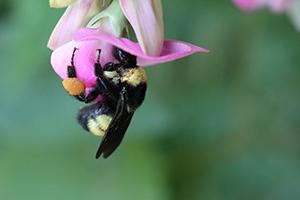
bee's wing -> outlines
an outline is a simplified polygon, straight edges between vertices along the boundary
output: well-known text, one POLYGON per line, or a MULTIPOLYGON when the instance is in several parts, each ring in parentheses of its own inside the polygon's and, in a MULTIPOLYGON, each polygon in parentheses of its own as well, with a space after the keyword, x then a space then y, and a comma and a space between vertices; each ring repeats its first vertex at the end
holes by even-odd
POLYGON ((134 112, 128 112, 124 94, 121 94, 121 96, 118 102, 116 112, 101 142, 97 152, 96 154, 96 158, 99 158, 103 153, 103 157, 106 158, 110 156, 120 144, 123 138, 128 127, 133 116, 134 112))

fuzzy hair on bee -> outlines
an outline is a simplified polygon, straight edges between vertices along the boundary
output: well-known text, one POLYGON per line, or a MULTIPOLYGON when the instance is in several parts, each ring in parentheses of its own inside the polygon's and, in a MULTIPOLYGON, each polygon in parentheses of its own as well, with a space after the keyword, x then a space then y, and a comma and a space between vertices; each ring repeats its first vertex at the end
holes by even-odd
POLYGON ((145 70, 137 65, 136 57, 118 48, 115 48, 113 54, 117 61, 116 63, 110 62, 102 67, 100 63, 100 58, 101 50, 98 50, 98 57, 94 67, 94 73, 97 78, 95 87, 87 94, 82 90, 82 86, 80 80, 77 80, 76 70, 73 61, 77 48, 74 48, 71 63, 67 70, 68 78, 69 79, 77 83, 78 87, 73 85, 66 85, 72 81, 63 81, 65 88, 72 97, 73 95, 76 99, 85 103, 91 103, 100 95, 105 98, 90 105, 81 108, 78 113, 77 120, 83 129, 97 136, 103 136, 96 154, 96 159, 103 155, 103 158, 107 158, 115 151, 122 141, 136 109, 143 103, 146 94, 147 86, 147 76, 145 70), (71 89, 74 91, 69 91, 71 89))

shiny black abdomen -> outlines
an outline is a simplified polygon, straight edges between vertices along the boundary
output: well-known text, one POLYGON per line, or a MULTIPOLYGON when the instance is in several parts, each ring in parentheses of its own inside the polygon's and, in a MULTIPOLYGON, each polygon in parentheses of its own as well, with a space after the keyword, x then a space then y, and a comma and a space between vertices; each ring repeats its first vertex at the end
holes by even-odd
POLYGON ((90 119, 94 119, 98 116, 105 114, 106 115, 113 116, 115 112, 116 108, 116 105, 112 105, 108 100, 104 100, 100 101, 91 105, 90 105, 83 107, 78 111, 77 118, 78 123, 87 131, 89 131, 87 126, 88 124, 88 120, 90 119))

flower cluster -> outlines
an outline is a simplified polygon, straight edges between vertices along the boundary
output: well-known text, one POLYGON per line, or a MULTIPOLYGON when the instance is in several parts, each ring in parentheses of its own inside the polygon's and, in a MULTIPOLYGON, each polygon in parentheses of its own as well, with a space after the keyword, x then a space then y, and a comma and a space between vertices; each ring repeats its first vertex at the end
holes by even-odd
POLYGON ((55 8, 68 7, 56 26, 48 42, 48 47, 53 50, 51 58, 51 63, 56 73, 63 79, 67 78, 67 67, 70 63, 74 47, 79 48, 74 59, 78 78, 83 81, 87 89, 94 86, 96 78, 93 72, 93 67, 97 58, 97 49, 102 49, 100 63, 103 65, 108 62, 114 62, 115 60, 112 54, 113 48, 117 47, 137 57, 138 66, 147 66, 170 61, 184 57, 196 52, 207 52, 207 50, 188 43, 174 40, 164 40, 164 29, 162 5, 160 0, 50 0, 50 6, 55 8), (129 30, 131 27, 134 31, 138 44, 129 39, 129 30))
POLYGON ((241 9, 248 12, 264 7, 266 7, 270 8, 273 13, 285 13, 290 16, 295 25, 295 26, 300 32, 300 0, 233 0, 234 3, 241 9))

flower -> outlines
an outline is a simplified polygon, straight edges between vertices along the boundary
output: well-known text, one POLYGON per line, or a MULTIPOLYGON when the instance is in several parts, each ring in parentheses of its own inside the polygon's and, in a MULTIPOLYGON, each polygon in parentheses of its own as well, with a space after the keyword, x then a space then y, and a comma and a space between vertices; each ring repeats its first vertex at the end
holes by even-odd
POLYGON ((114 46, 120 48, 133 55, 137 56, 138 65, 143 66, 147 66, 172 61, 192 54, 196 52, 208 52, 208 50, 196 46, 189 43, 173 40, 165 40, 162 49, 160 56, 151 56, 144 54, 140 45, 126 38, 120 38, 98 29, 81 29, 78 33, 76 38, 80 41, 74 41, 60 47, 53 52, 51 60, 51 64, 58 75, 64 79, 67 78, 66 73, 67 67, 70 63, 71 55, 75 45, 79 49, 74 59, 74 63, 78 70, 78 77, 89 87, 95 86, 94 85, 96 77, 93 74, 93 69, 97 56, 97 49, 106 49, 101 57, 100 61, 102 65, 110 61, 115 60, 111 57, 112 47, 114 46), (111 50, 107 52, 107 47, 111 50))
POLYGON ((266 7, 270 8, 273 13, 282 13, 284 12, 288 14, 291 18, 294 23, 295 27, 300 31, 300 0, 233 0, 234 3, 241 9, 248 12, 264 7, 266 7))
POLYGON ((246 11, 252 11, 259 8, 264 7, 269 7, 272 11, 277 12, 281 12, 285 10, 288 5, 291 1, 292 0, 233 0, 233 2, 243 10, 246 11))
POLYGON ((102 1, 96 0, 50 0, 49 3, 51 7, 59 8, 69 6, 66 10, 55 27, 49 39, 48 43, 48 47, 53 50, 62 45, 72 40, 77 30, 82 27, 85 27, 94 15, 98 13, 106 7, 109 1, 101 0, 102 1))
POLYGON ((56 42, 54 50, 51 57, 51 63, 56 73, 63 79, 67 79, 67 67, 70 63, 74 47, 79 48, 74 57, 74 61, 78 78, 83 81, 88 90, 95 85, 94 67, 97 57, 97 49, 102 49, 100 62, 103 66, 108 62, 115 61, 112 55, 113 48, 118 47, 133 55, 137 56, 139 66, 147 66, 175 60, 192 54, 196 52, 207 52, 207 50, 188 43, 174 40, 164 40, 162 9, 160 0, 113 0, 105 10, 95 15, 87 22, 88 17, 82 13, 90 13, 93 1, 91 0, 78 0, 72 4, 68 8, 72 7, 72 12, 79 12, 81 22, 76 22, 76 27, 69 18, 72 14, 62 17, 57 33, 60 32, 54 37, 61 38, 60 42, 56 42), (126 38, 126 28, 125 17, 133 28, 137 38, 138 44, 126 38), (66 33, 69 30, 64 28, 64 23, 67 27, 72 26, 72 34, 66 33))

